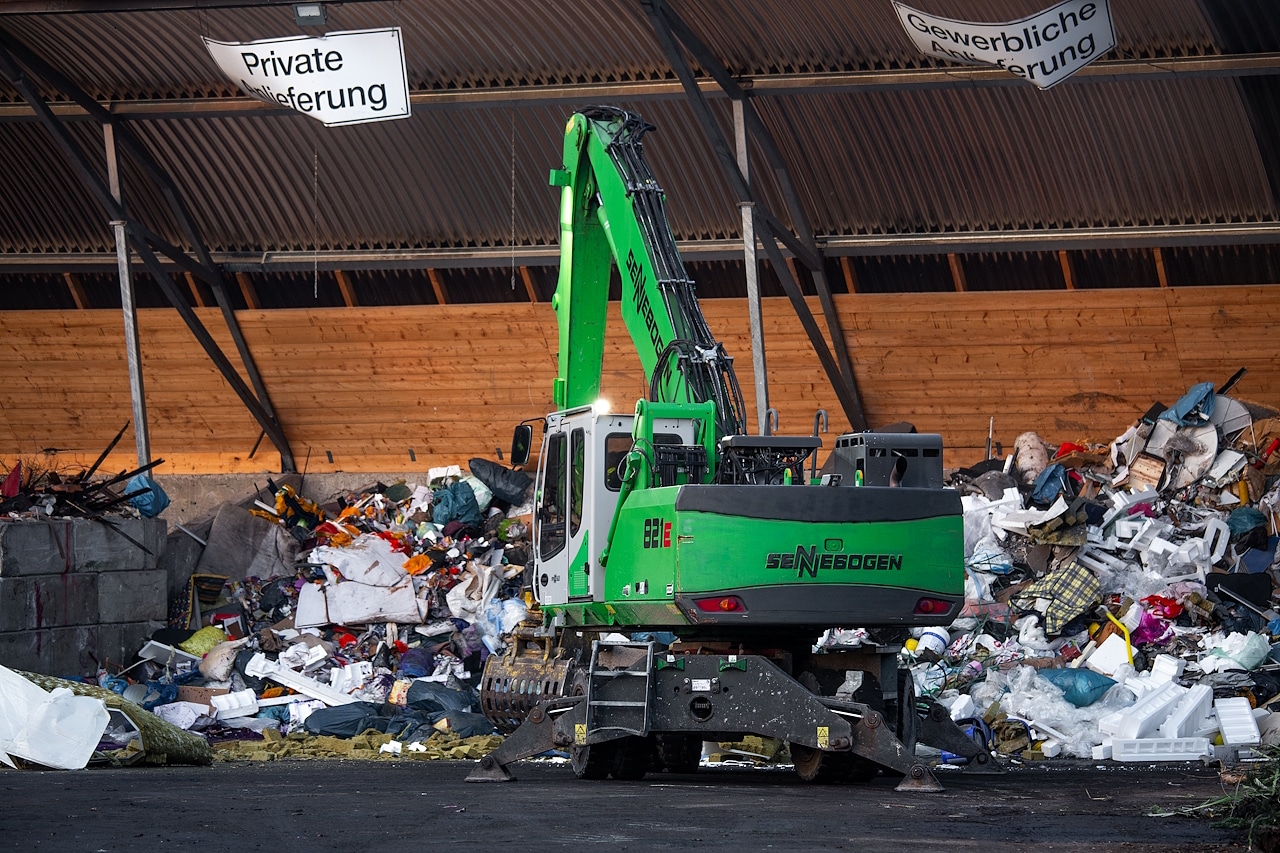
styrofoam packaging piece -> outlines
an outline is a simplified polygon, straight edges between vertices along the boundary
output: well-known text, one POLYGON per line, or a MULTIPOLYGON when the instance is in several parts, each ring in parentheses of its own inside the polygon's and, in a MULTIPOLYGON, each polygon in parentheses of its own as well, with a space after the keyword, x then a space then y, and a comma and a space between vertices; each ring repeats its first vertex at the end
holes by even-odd
POLYGON ((1159 686, 1123 712, 1123 720, 1114 733, 1117 739, 1132 739, 1149 737, 1153 735, 1188 689, 1170 682, 1159 686))
POLYGON ((1112 741, 1112 759, 1118 761, 1190 761, 1212 753, 1208 738, 1160 738, 1118 739, 1112 741))
POLYGON ((1112 743, 1108 738, 1103 744, 1092 747, 1092 756, 1093 760, 1104 760, 1111 759, 1113 755, 1113 748, 1112 743))
POLYGON ((1151 669, 1151 677, 1160 681, 1170 681, 1181 676, 1185 669, 1186 661, 1169 654, 1161 654, 1156 657, 1151 669))
POLYGON ((139 657, 164 665, 171 663, 182 664, 199 664, 201 657, 194 655, 172 646, 149 640, 138 653, 139 657))
POLYGON ((329 686, 289 669, 275 661, 270 661, 263 653, 257 652, 245 667, 245 674, 253 677, 270 679, 331 706, 350 704, 359 701, 354 697, 340 693, 329 686))
POLYGON ((1252 707, 1246 697, 1234 697, 1215 700, 1214 704, 1224 745, 1233 746, 1242 746, 1255 745, 1261 742, 1260 732, 1257 723, 1252 713, 1252 707))
POLYGON ((1158 734, 1165 738, 1178 738, 1195 736, 1207 725, 1207 719, 1211 716, 1213 699, 1212 688, 1205 684, 1198 684, 1191 687, 1186 695, 1182 697, 1166 719, 1158 728, 1158 734))
POLYGON ((1112 634, 1091 654, 1085 664, 1090 669, 1108 677, 1112 675, 1121 664, 1128 663, 1128 654, 1124 638, 1118 634, 1112 634))
POLYGON ((219 719, 224 719, 252 715, 257 713, 259 709, 256 693, 250 688, 226 694, 211 696, 209 700, 219 719))
POLYGON ((1109 714, 1100 718, 1097 724, 1100 732, 1104 735, 1113 737, 1123 723, 1125 718, 1126 708, 1109 714))
POLYGON ((1045 758, 1054 758, 1061 754, 1062 748, 1061 742, 1055 739, 1050 739, 1044 741, 1041 745, 1041 752, 1045 758))
POLYGON ((967 694, 962 694, 953 704, 950 709, 950 715, 953 720, 963 719, 974 716, 975 710, 975 706, 971 697, 967 694))

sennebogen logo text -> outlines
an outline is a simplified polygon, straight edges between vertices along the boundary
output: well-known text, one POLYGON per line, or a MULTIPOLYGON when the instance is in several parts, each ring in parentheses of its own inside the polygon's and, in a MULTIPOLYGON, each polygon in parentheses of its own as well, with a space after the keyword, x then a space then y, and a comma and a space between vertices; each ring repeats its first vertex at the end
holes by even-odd
POLYGON ((818 545, 807 547, 797 546, 794 553, 772 552, 766 555, 766 569, 796 570, 799 578, 806 576, 816 577, 819 570, 849 571, 901 571, 903 567, 903 555, 899 553, 818 553, 818 545))

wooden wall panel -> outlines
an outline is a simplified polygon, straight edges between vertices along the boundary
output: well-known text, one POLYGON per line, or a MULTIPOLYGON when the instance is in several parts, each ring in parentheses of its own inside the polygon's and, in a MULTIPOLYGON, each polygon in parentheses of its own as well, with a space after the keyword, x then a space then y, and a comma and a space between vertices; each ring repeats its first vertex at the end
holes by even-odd
MULTIPOLYGON (((948 465, 969 465, 981 459, 990 418, 995 417, 995 437, 1008 450, 1019 433, 1034 429, 1050 442, 1111 439, 1156 401, 1171 403, 1196 381, 1222 382, 1241 366, 1250 368, 1235 395, 1280 407, 1280 286, 835 296, 869 421, 874 425, 904 420, 945 437, 948 465)), ((546 412, 555 373, 556 319, 548 303, 240 311, 238 316, 299 465, 311 471, 387 471, 458 463, 507 449, 512 425, 546 412)), ((72 467, 90 463, 132 414, 121 321, 116 311, 0 312, 0 463, 24 457, 39 465, 72 467)), ((280 458, 268 440, 259 441, 260 429, 173 311, 149 308, 138 313, 153 454, 167 460, 160 472, 278 471, 280 458)), ((766 299, 763 312, 772 401, 783 433, 810 434, 819 407, 830 413, 828 444, 848 423, 786 299, 766 299)), ((601 393, 619 410, 628 410, 647 387, 614 303, 610 311, 601 393)), ((702 306, 712 329, 736 361, 752 432, 756 423, 746 302, 708 299, 702 306)), ((239 360, 216 308, 197 311, 234 364, 239 360)), ((134 467, 132 436, 127 437, 105 467, 112 471, 134 467)))

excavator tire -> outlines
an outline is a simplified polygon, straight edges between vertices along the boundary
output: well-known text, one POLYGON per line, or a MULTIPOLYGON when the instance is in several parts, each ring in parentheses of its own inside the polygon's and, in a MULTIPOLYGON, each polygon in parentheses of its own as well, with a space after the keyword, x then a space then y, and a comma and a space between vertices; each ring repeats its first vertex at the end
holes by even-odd
MULTIPOLYGON (((789 747, 796 772, 802 781, 819 784, 866 783, 879 774, 879 766, 864 757, 852 753, 830 752, 792 743, 789 747)), ((821 695, 819 680, 813 672, 805 671, 796 680, 812 693, 821 695)))
POLYGON ((663 771, 671 773, 691 773, 697 770, 701 761, 702 741, 695 735, 673 733, 655 734, 657 763, 663 771))
POLYGON ((615 741, 585 746, 571 746, 570 751, 571 767, 576 778, 591 780, 602 780, 608 777, 612 769, 617 750, 615 741))
POLYGON ((629 736, 617 741, 610 769, 613 779, 623 781, 637 781, 643 778, 648 770, 650 747, 647 738, 635 736, 629 736))

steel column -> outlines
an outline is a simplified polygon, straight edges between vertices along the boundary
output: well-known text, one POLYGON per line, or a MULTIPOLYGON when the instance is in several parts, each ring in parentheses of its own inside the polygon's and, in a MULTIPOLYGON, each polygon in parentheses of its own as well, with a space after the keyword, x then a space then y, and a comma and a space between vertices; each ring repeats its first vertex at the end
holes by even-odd
MULTIPOLYGON (((769 402, 766 354, 763 331, 754 217, 754 202, 741 202, 742 232, 753 368, 753 375, 756 403, 758 435, 767 435, 767 425, 769 402)), ((750 187, 750 176, 748 146, 743 119, 743 99, 733 101, 735 144, 738 165, 746 182, 750 187)))
MULTIPOLYGON (((148 422, 141 359, 134 288, 131 277, 126 225, 123 220, 117 219, 110 223, 113 230, 116 249, 131 397, 138 467, 143 467, 151 462, 148 422)), ((120 206, 124 207, 123 196, 119 173, 119 161, 114 131, 112 124, 104 124, 103 129, 109 188, 111 195, 120 206)))

